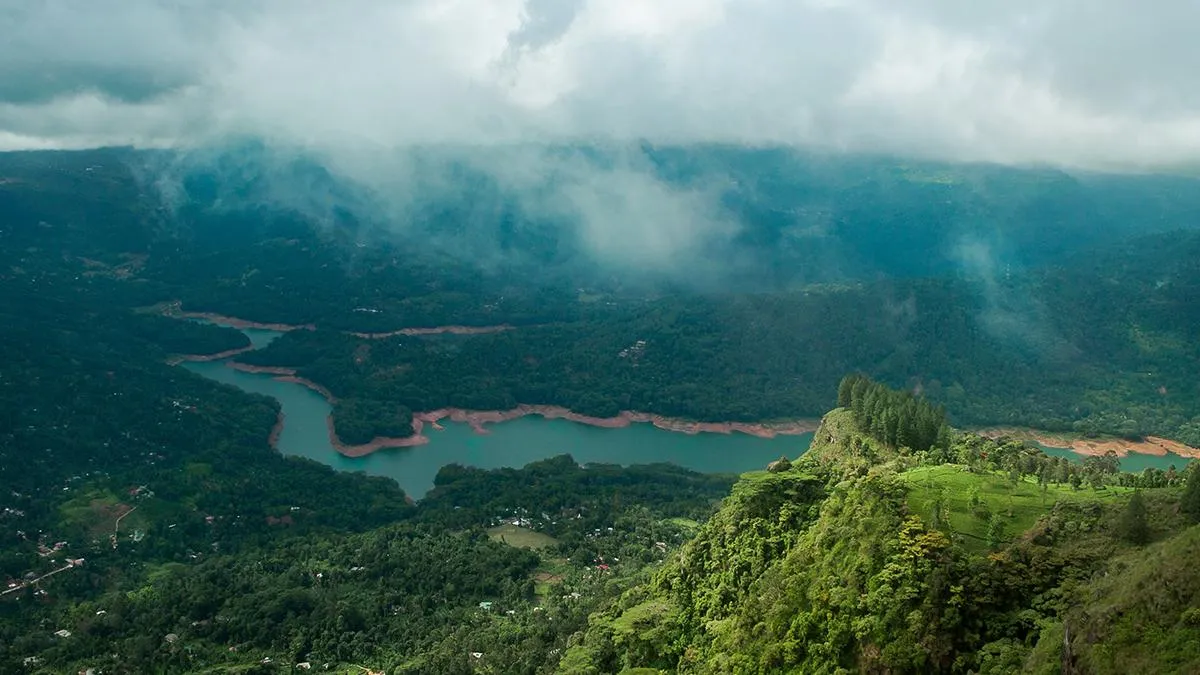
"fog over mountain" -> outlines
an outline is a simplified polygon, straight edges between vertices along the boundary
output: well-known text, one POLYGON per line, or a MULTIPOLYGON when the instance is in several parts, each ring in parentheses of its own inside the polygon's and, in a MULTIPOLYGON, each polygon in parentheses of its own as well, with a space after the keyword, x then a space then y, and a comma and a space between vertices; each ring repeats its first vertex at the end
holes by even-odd
POLYGON ((603 0, 309 1, 52 0, 9 4, 0 15, 0 148, 75 147, 102 144, 187 145, 235 134, 329 150, 444 142, 468 144, 596 138, 810 145, 997 162, 1037 162, 1098 168, 1162 167, 1191 162, 1200 148, 1200 96, 1190 84, 1200 53, 1187 33, 1200 19, 1200 7, 1186 0, 1164 0, 1149 6, 1124 0, 1031 2, 893 3, 880 0, 603 0))
POLYGON ((1136 217, 1095 200, 1111 191, 1073 187, 1065 176, 1095 170, 1129 173, 1187 171, 1200 150, 1200 96, 1187 84, 1200 55, 1183 33, 1200 18, 1196 4, 1172 0, 1148 8, 1121 1, 1067 2, 892 3, 881 0, 404 0, 294 1, 52 0, 0 8, 0 92, 0 149, 79 148, 114 145, 172 149, 166 159, 138 156, 136 171, 172 208, 197 196, 186 189, 198 175, 212 178, 211 205, 220 209, 281 208, 326 224, 347 215, 416 237, 482 265, 534 247, 536 264, 580 250, 603 266, 657 271, 690 283, 726 284, 734 277, 783 284, 883 273, 944 271, 947 263, 973 273, 983 250, 994 268, 1004 252, 1027 244, 1005 224, 1026 221, 1024 211, 1065 213, 1039 242, 1043 259, 1087 228, 1181 227, 1186 207, 1155 215, 1141 192, 1136 217), (863 153, 906 161, 977 162, 1038 168, 1015 199, 1012 181, 996 174, 946 177, 928 166, 900 177, 845 161, 863 153), (888 242, 916 222, 936 234, 888 242), (888 252, 924 262, 906 271, 888 252), (973 256, 961 256, 962 238, 972 241, 973 256))

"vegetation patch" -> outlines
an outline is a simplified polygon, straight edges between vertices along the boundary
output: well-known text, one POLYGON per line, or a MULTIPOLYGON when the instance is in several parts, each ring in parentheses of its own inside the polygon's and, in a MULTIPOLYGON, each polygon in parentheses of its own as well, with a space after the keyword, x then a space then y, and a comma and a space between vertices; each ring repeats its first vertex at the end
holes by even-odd
POLYGON ((518 548, 537 550, 552 548, 558 545, 558 540, 551 536, 522 527, 508 523, 488 529, 488 536, 494 541, 518 548))
MULTIPOLYGON (((58 509, 64 523, 86 530, 91 536, 113 533, 117 518, 129 513, 133 507, 121 501, 115 494, 106 490, 90 489, 62 504, 58 509)), ((136 515, 131 515, 123 520, 123 524, 145 526, 136 515)))
POLYGON ((1028 477, 1013 481, 1008 474, 993 471, 973 472, 962 464, 914 468, 899 475, 909 488, 907 502, 909 510, 929 522, 947 526, 954 534, 962 536, 961 545, 970 550, 980 550, 1009 541, 1029 529, 1058 502, 1112 501, 1131 492, 1131 488, 1115 487, 1074 489, 1069 486, 1044 484, 1040 486, 1036 480, 1028 477))

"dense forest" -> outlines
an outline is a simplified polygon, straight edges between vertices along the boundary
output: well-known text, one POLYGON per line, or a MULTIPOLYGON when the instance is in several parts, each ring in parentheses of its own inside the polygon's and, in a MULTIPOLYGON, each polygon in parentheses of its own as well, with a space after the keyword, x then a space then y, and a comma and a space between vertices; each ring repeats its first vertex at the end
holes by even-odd
MULTIPOLYGON (((645 668, 683 672, 1189 672, 1197 667, 1196 556, 1200 469, 1121 473, 1113 455, 1068 462, 1013 439, 988 440, 948 425, 1000 424, 1133 437, 1151 433, 1200 444, 1197 347, 1200 239, 1193 231, 1193 181, 1153 176, 1126 178, 702 148, 642 148, 648 168, 679 187, 719 170, 737 178, 720 203, 744 225, 735 237, 698 247, 700 262, 726 247, 763 264, 723 267, 697 285, 667 274, 627 275, 586 259, 585 246, 551 222, 533 222, 500 187, 459 171, 480 200, 422 204, 411 230, 395 232, 370 213, 334 207, 324 220, 274 201, 255 171, 186 175, 169 195, 152 171, 173 161, 170 154, 115 150, 0 154, 0 591, 0 672, 290 672, 301 663, 332 672, 445 673, 600 673, 645 668), (430 494, 415 504, 393 482, 280 455, 268 443, 280 406, 170 365, 183 356, 226 353, 250 345, 238 330, 177 318, 181 309, 304 326, 238 358, 248 364, 289 367, 333 392, 336 429, 349 442, 410 432, 411 412, 450 406, 488 410, 544 402, 603 417, 625 409, 720 422, 826 415, 810 452, 742 477, 701 475, 670 466, 579 465, 568 456, 497 472, 444 466, 430 494), (354 336, 444 325, 505 328, 478 334, 354 336), (971 257, 915 254, 947 239, 976 241, 971 257), (481 264, 469 256, 495 244, 504 252, 481 264), (820 248, 799 234, 825 223, 820 248)), ((330 204, 367 199, 303 162, 292 170, 330 204)))
POLYGON ((238 357, 250 364, 292 367, 342 397, 385 401, 417 411, 453 406, 474 409, 505 409, 520 403, 561 405, 591 416, 611 416, 624 409, 714 421, 742 421, 816 416, 833 404, 837 383, 846 372, 861 371, 891 385, 916 390, 945 407, 951 421, 959 425, 1021 425, 1056 431, 1136 437, 1153 434, 1200 445, 1200 384, 1191 376, 1200 366, 1194 335, 1200 320, 1193 299, 1200 288, 1200 235, 1181 233, 1137 240, 1133 246, 1081 256, 1068 267, 1049 269, 1011 280, 922 279, 810 288, 800 291, 734 296, 671 295, 618 306, 583 320, 553 322, 471 337, 441 336, 358 339, 335 330, 293 331, 262 351, 238 357))
POLYGON ((730 486, 733 477, 700 475, 670 467, 580 467, 568 458, 493 474, 457 466, 443 469, 434 491, 415 507, 391 480, 341 473, 307 460, 281 457, 266 444, 279 410, 276 402, 213 383, 167 363, 173 353, 218 353, 246 346, 244 334, 210 325, 174 320, 121 306, 123 284, 99 277, 76 280, 71 264, 52 257, 35 261, 24 251, 26 275, 6 279, 1 299, 3 365, 0 369, 0 473, 6 489, 0 499, 0 592, 0 670, 7 672, 179 672, 217 668, 270 672, 302 662, 356 663, 413 673, 448 672, 549 672, 571 633, 582 628, 592 607, 681 543, 730 486), (539 536, 540 553, 503 543, 496 527, 514 538, 539 536), (593 563, 600 555, 612 561, 601 576, 593 563))

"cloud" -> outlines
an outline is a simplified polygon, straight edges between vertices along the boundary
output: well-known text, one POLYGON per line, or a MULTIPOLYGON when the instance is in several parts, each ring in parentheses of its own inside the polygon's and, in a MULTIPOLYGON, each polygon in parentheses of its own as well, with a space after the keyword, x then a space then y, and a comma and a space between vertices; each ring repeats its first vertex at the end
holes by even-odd
POLYGON ((1190 85, 1200 54, 1187 31, 1200 20, 1200 7, 1189 0, 1164 0, 1148 5, 1119 0, 981 0, 974 2, 855 0, 321 0, 46 0, 0 8, 0 52, 0 139, 7 147, 91 145, 108 142, 160 145, 196 144, 231 134, 264 136, 308 147, 392 147, 435 142, 478 144, 553 139, 604 138, 812 145, 975 160, 1134 168, 1188 164, 1200 153, 1200 91, 1190 85))
POLYGON ((1012 267, 1004 263, 1002 271, 1002 259, 990 244, 976 237, 969 236, 958 239, 951 252, 951 256, 958 264, 961 270, 976 282, 976 288, 981 304, 977 318, 978 322, 993 338, 1034 358, 1044 360, 1068 360, 1079 356, 1079 349, 1056 333, 1046 307, 1020 279, 1020 268, 1015 283, 1012 267))
POLYGON ((929 158, 1135 171, 1193 168, 1200 153, 1200 90, 1193 86, 1200 48, 1186 31, 1200 22, 1200 6, 1190 0, 1161 0, 1146 6, 1123 0, 912 0, 297 0, 43 0, 0 7, 0 149, 128 145, 185 149, 152 180, 168 199, 177 196, 177 175, 204 165, 239 166, 211 151, 253 139, 266 149, 258 158, 262 194, 327 222, 344 203, 401 227, 419 214, 421 200, 440 194, 459 195, 467 217, 488 222, 516 195, 519 213, 535 222, 566 224, 567 236, 601 260, 638 268, 677 269, 686 278, 708 264, 757 268, 758 261, 719 260, 741 226, 720 204, 731 177, 711 165, 701 185, 662 180, 637 148, 641 141, 659 144, 706 142, 892 153, 929 158), (289 171, 296 156, 315 161, 353 186, 337 195, 289 171), (488 176, 503 198, 463 195, 453 176, 464 167, 488 176), (606 147, 603 160, 562 152, 562 147, 606 147))

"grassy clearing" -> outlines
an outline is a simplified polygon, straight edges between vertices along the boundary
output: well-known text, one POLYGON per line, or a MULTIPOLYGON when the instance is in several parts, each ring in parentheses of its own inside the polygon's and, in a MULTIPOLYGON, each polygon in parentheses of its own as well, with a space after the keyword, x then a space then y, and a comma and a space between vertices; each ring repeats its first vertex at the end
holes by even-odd
POLYGON ((950 527, 956 533, 964 535, 963 543, 968 549, 985 550, 990 517, 998 514, 1005 523, 1005 538, 1010 540, 1034 526, 1038 519, 1060 501, 1112 501, 1127 495, 1131 488, 1111 487, 1101 490, 1086 488, 1075 490, 1068 486, 1050 485, 1044 490, 1030 477, 1014 485, 1004 473, 972 473, 958 465, 943 465, 935 467, 920 467, 900 474, 910 487, 907 502, 911 512, 929 521, 936 500, 940 499, 948 510, 950 527), (979 506, 972 507, 972 495, 977 495, 979 506))
POLYGON ((558 540, 548 535, 525 528, 509 524, 504 524, 490 529, 487 531, 490 538, 495 541, 519 548, 538 550, 552 547, 558 545, 558 540))
POLYGON ((620 633, 638 634, 644 632, 647 627, 658 625, 678 611, 671 603, 663 599, 657 599, 644 602, 626 610, 612 622, 614 630, 620 633))
MULTIPOLYGON (((511 524, 506 524, 491 528, 487 531, 490 539, 510 546, 540 551, 554 547, 559 543, 557 539, 545 534, 511 524)), ((571 567, 565 558, 548 558, 543 555, 543 561, 533 573, 534 593, 543 602, 549 597, 555 585, 561 582, 571 567)))
POLYGON ((564 558, 550 558, 543 561, 531 576, 534 581, 534 593, 543 604, 551 593, 555 585, 561 583, 571 568, 570 563, 564 558))
MULTIPOLYGON (((60 505, 59 512, 64 524, 85 528, 92 537, 112 533, 117 518, 134 508, 129 503, 123 503, 119 497, 110 491, 92 488, 79 492, 76 496, 60 505)), ((122 520, 122 531, 128 526, 146 528, 145 514, 134 513, 122 520)))
POLYGON ((700 529, 701 525, 702 524, 695 520, 679 517, 675 517, 666 520, 665 522, 676 526, 686 531, 694 533, 700 529))

